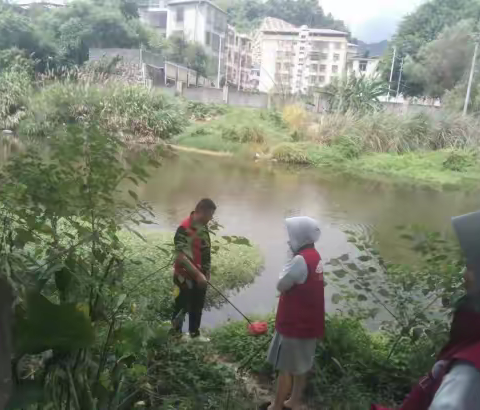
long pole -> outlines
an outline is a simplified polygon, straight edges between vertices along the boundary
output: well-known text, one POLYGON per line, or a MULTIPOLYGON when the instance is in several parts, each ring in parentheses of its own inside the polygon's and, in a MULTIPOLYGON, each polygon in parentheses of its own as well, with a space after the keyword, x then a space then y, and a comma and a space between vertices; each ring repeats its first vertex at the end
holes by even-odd
POLYGON ((399 95, 401 82, 403 70, 404 63, 404 59, 402 58, 400 70, 398 82, 397 87, 396 96, 396 100, 397 100, 399 95))
POLYGON ((240 91, 241 86, 241 82, 242 74, 241 76, 242 64, 242 39, 240 36, 239 41, 239 56, 238 71, 237 90, 240 91))
POLYGON ((393 77, 394 68, 396 55, 396 47, 393 48, 393 53, 391 69, 389 81, 389 87, 387 97, 387 101, 389 100, 390 96, 390 92, 391 84, 393 77))
POLYGON ((469 100, 470 100, 471 88, 475 69, 476 59, 478 48, 478 39, 477 37, 475 44, 474 52, 472 60, 471 68, 469 78, 467 90, 463 111, 463 115, 465 116, 467 115, 469 100))
POLYGON ((221 71, 220 73, 221 67, 221 62, 222 44, 222 37, 219 36, 219 44, 218 63, 218 67, 217 80, 217 84, 218 88, 222 88, 220 86, 220 81, 221 81, 220 77, 221 71))

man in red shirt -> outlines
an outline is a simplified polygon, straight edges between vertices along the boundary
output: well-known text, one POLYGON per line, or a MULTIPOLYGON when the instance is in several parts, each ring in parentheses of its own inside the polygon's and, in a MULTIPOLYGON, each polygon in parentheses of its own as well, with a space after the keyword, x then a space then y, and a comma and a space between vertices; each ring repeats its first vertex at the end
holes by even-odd
POLYGON ((209 341, 201 336, 199 331, 206 293, 207 282, 210 278, 211 262, 211 244, 207 225, 212 219, 217 205, 210 199, 206 198, 201 200, 187 219, 182 222, 175 233, 174 241, 176 256, 174 267, 174 282, 177 288, 177 295, 175 300, 172 318, 172 326, 175 331, 181 333, 186 311, 189 315, 189 333, 191 337, 201 341, 209 341))

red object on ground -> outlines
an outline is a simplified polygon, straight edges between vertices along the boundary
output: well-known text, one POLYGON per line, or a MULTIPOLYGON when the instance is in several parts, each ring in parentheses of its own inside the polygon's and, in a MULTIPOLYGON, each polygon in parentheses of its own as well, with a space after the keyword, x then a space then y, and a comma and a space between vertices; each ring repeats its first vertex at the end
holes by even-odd
POLYGON ((267 322, 261 322, 257 321, 252 323, 248 325, 248 330, 251 335, 255 335, 256 336, 260 335, 265 334, 268 332, 268 326, 267 322))

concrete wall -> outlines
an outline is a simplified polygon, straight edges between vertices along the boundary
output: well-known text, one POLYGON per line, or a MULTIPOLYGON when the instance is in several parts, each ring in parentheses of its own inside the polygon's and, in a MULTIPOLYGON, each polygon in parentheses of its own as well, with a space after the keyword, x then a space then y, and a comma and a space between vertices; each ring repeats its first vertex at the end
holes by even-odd
POLYGON ((258 94, 248 93, 240 91, 230 89, 228 95, 228 104, 232 105, 243 106, 247 106, 257 108, 267 108, 268 104, 268 100, 269 98, 267 94, 258 94))
POLYGON ((184 88, 183 92, 183 96, 188 100, 197 101, 205 103, 215 103, 220 104, 224 103, 223 98, 223 90, 215 88, 206 88, 200 87, 202 88, 184 88))

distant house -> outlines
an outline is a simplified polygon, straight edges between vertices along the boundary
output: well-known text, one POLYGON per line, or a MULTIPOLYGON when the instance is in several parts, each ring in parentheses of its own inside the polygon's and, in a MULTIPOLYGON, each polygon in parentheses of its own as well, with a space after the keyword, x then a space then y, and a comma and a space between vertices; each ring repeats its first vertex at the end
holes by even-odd
POLYGON ((213 3, 207 0, 141 0, 138 4, 140 17, 142 21, 146 23, 167 37, 174 36, 179 36, 188 41, 195 42, 203 45, 208 53, 217 57, 221 47, 223 53, 227 28, 227 17, 225 12, 213 3))
POLYGON ((371 78, 377 76, 378 70, 377 72, 380 59, 379 57, 366 58, 366 57, 353 56, 348 59, 347 69, 348 75, 353 75, 357 77, 363 76, 371 78))

